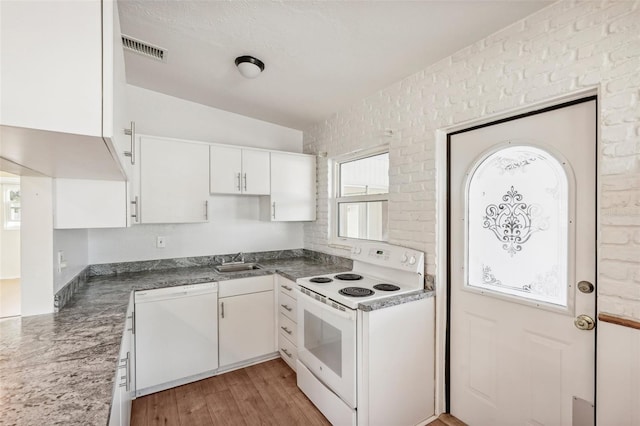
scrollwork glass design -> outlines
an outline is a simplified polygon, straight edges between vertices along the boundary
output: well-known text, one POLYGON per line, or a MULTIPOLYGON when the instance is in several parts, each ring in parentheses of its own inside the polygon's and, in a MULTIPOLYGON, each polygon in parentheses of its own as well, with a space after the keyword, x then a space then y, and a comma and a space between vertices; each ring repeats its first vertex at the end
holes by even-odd
POLYGON ((524 298, 562 306, 567 306, 567 271, 569 222, 568 215, 569 198, 568 181, 564 165, 548 152, 533 146, 509 146, 489 155, 479 163, 469 178, 466 197, 467 251, 467 285, 524 298))

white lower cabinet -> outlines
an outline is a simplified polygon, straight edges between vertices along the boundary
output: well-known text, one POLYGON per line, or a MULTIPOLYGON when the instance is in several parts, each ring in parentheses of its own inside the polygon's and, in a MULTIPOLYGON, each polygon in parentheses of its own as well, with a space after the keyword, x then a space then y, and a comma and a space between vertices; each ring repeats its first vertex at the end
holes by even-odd
POLYGON ((125 328, 122 337, 118 362, 118 365, 114 382, 114 387, 109 420, 109 426, 127 426, 130 424, 131 408, 135 385, 134 379, 135 375, 135 370, 133 336, 133 312, 134 306, 132 293, 130 298, 126 316, 125 328))
POLYGON ((275 337, 274 276, 265 276, 245 278, 220 282, 219 293, 219 321, 219 354, 220 368, 232 368, 247 361, 276 352, 275 337))
POLYGON ((279 310, 278 323, 278 348, 282 358, 295 372, 296 368, 296 361, 298 356, 297 343, 297 295, 296 284, 292 281, 278 275, 277 279, 279 291, 278 294, 278 306, 279 310))

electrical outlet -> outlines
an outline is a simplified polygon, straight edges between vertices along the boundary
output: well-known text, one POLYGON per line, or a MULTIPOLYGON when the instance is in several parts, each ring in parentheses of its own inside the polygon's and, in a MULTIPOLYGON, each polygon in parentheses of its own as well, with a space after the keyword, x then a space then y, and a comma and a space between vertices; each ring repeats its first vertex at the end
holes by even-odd
POLYGON ((56 254, 58 254, 57 259, 58 260, 57 265, 57 269, 58 273, 62 272, 62 269, 66 268, 67 266, 66 260, 64 256, 64 252, 61 250, 56 254))
POLYGON ((166 237, 164 236, 157 236, 157 240, 156 245, 157 248, 165 248, 166 244, 166 237))

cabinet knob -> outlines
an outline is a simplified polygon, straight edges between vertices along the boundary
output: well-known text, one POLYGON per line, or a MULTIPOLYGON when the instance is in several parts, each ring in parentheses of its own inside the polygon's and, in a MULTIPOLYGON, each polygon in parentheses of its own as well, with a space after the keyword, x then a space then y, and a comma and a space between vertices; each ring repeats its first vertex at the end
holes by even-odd
POLYGON ((292 356, 292 355, 287 349, 281 348, 282 352, 285 353, 290 359, 292 356))
POLYGON ((285 304, 281 304, 281 306, 285 309, 290 312, 294 309, 285 304))
POLYGON ((283 330, 290 335, 292 334, 292 330, 290 330, 286 327, 285 326, 281 326, 282 331, 283 330))

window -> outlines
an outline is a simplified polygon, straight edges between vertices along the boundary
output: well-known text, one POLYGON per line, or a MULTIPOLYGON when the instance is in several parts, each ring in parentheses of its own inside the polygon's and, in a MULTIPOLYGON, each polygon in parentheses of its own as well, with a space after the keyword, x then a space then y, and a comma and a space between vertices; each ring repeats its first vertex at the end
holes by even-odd
POLYGON ((569 185, 564 165, 547 151, 531 146, 514 146, 501 149, 482 160, 470 177, 467 189, 467 280, 468 286, 564 307, 567 307, 569 224, 568 212, 570 197, 569 185))
POLYGON ((20 229, 20 218, 21 214, 20 199, 20 188, 19 184, 12 184, 4 183, 0 185, 0 189, 2 187, 4 218, 3 217, 4 229, 9 230, 16 230, 20 229))
POLYGON ((383 241, 388 241, 389 152, 378 151, 368 155, 336 162, 336 185, 334 218, 335 234, 339 240, 352 239, 361 239, 383 241))

